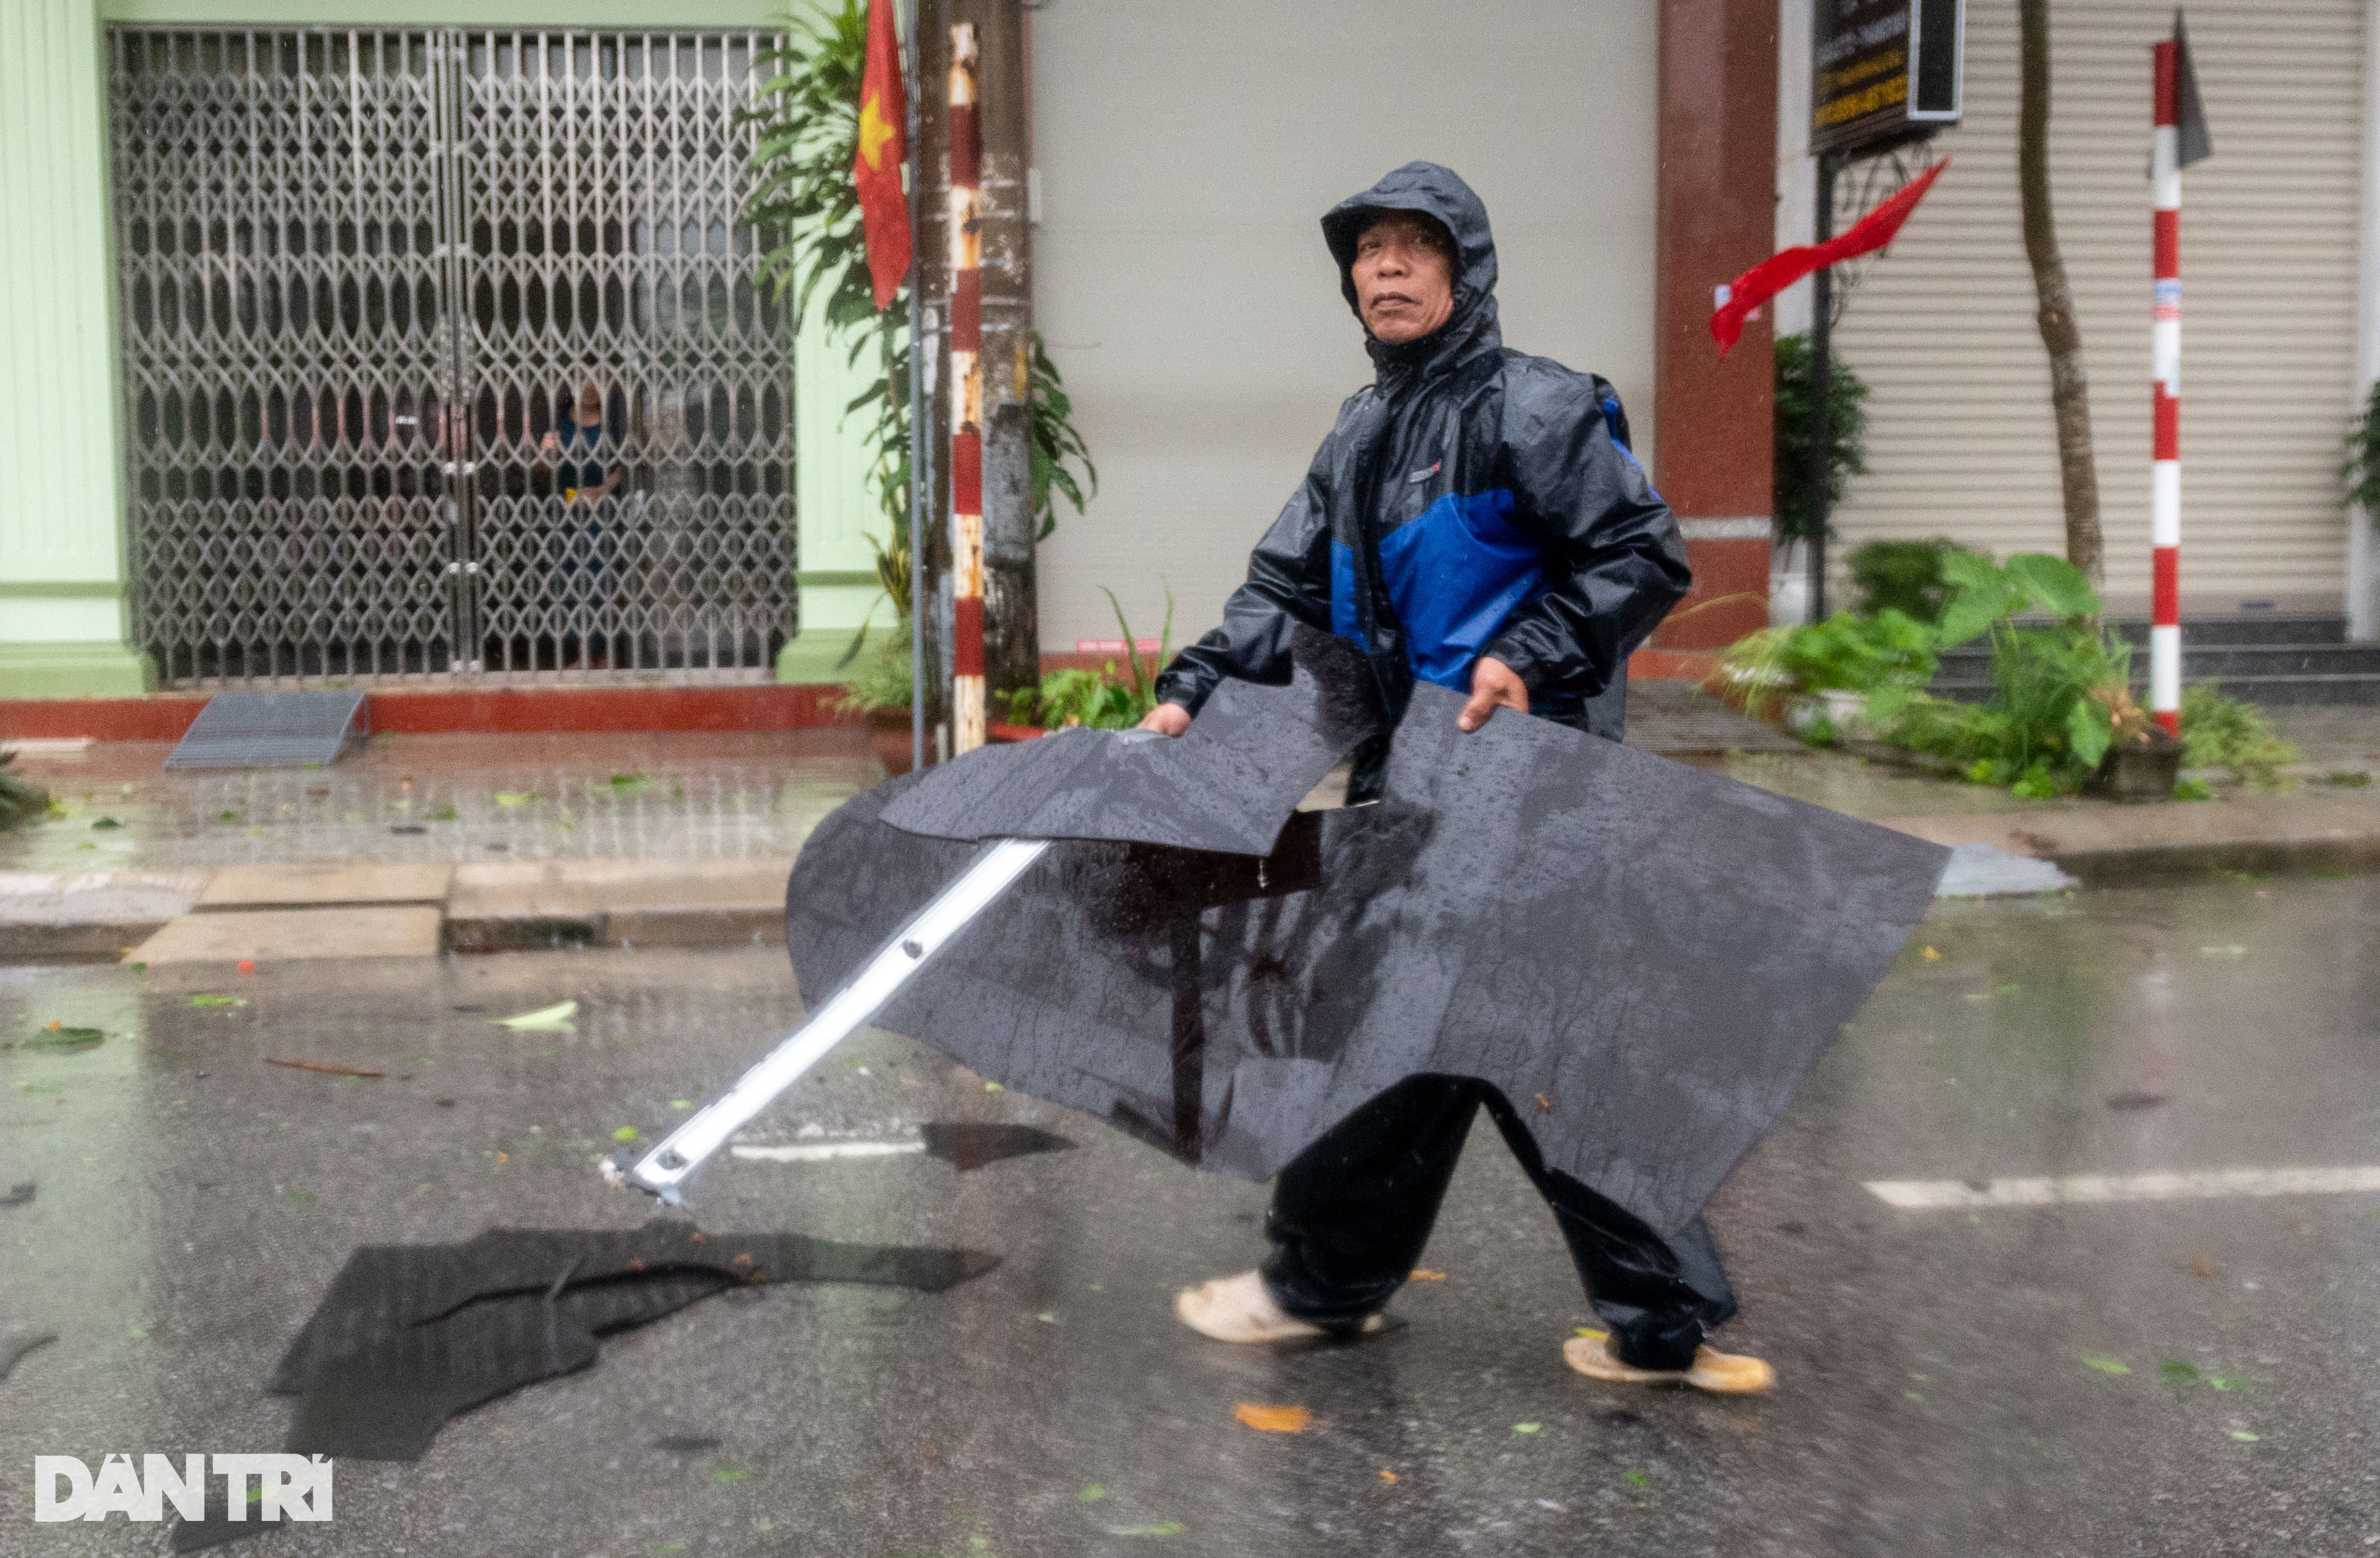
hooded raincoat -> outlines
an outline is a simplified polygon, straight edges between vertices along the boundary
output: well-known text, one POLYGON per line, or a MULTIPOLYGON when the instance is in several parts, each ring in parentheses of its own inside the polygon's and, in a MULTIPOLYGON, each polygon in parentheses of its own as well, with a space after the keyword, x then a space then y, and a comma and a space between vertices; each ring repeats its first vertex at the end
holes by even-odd
POLYGON ((1690 574, 1677 523, 1626 446, 1626 419, 1608 381, 1503 346, 1498 321, 1496 251, 1483 202, 1451 170, 1417 161, 1332 209, 1321 223, 1351 308, 1358 305, 1352 270, 1360 232, 1379 212, 1419 211, 1444 226, 1457 248, 1451 317, 1428 337, 1394 346, 1366 335, 1377 380, 1346 400, 1299 489, 1253 551, 1247 581, 1228 598, 1221 624, 1178 656, 1157 683, 1157 696, 1196 712, 1225 676, 1278 685, 1291 678, 1290 634, 1298 622, 1355 642, 1366 655, 1391 718, 1401 714, 1416 679, 1467 693, 1477 658, 1493 655, 1518 674, 1528 690, 1531 713, 1611 737, 1587 703, 1624 672, 1626 656, 1689 588, 1690 574))

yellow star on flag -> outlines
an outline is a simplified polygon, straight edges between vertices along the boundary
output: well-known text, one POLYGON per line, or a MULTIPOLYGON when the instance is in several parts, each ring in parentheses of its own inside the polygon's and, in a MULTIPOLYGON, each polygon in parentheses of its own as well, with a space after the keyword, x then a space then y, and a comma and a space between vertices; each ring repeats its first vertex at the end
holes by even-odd
POLYGON ((872 171, 879 168, 880 154, 885 144, 898 133, 896 127, 883 116, 881 92, 870 94, 864 103, 859 117, 859 154, 872 171))

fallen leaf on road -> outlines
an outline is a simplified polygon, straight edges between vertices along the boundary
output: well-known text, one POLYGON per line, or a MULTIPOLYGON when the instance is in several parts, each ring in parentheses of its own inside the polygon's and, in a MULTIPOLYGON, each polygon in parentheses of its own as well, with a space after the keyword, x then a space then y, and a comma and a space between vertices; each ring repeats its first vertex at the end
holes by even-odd
POLYGON ((2210 1256, 2200 1254, 2192 1257, 2189 1264, 2189 1268, 2192 1275, 2202 1278, 2213 1278, 2217 1273, 2217 1267, 2210 1256))
POLYGON ((93 829, 120 829, 124 825, 113 816, 102 816, 91 825, 93 829))
POLYGON ((1410 1280, 1432 1282, 1439 1282, 1446 1280, 1446 1273, 1424 1269, 1415 1269, 1410 1274, 1410 1280))
POLYGON ((1554 1110, 1554 1104, 1546 1093, 1539 1092, 1533 1095, 1541 1112, 1551 1114, 1554 1110))
POLYGON ((2168 1358, 2159 1361, 2159 1383, 2168 1388, 2180 1391, 2200 1383, 2201 1375, 2195 1365, 2185 1359, 2168 1358))
POLYGON ((1119 1526, 1107 1528, 1107 1534, 1121 1537, 1169 1537, 1183 1533, 1186 1528, 1180 1521, 1168 1520, 1150 1524, 1132 1526, 1119 1526))
POLYGON ((1380 1479, 1389 1484, 1394 1484, 1399 1480, 1398 1476, 1394 1471, 1384 1468, 1378 1473, 1380 1479))
POLYGON ((1937 949, 1931 946, 1926 946, 1922 948, 1922 955, 1925 960, 1931 961, 1939 961, 1942 956, 1937 949))
POLYGON ((626 1142, 637 1141, 638 1134, 638 1129, 632 1126, 625 1126, 615 1129, 612 1134, 612 1139, 617 1141, 626 1142))
POLYGON ((1313 1417, 1309 1409, 1295 1406, 1268 1406, 1241 1402, 1235 1407, 1234 1417, 1239 1422, 1261 1431, 1288 1433, 1301 1431, 1310 1425, 1313 1417))
POLYGON ((578 1008, 578 1003, 574 998, 549 1007, 495 1021, 496 1024, 516 1032, 540 1030, 576 1031, 569 1021, 578 1008))
POLYGON ((1632 1470, 1623 1474, 1623 1479, 1634 1487, 1643 1488, 1651 1486, 1652 1480, 1647 1475, 1640 1471, 1632 1470))
POLYGON ((2261 1435, 2246 1431, 2236 1430, 2229 1432, 2229 1437, 2236 1442, 2246 1443, 2259 1443, 2261 1435))
POLYGON ((73 1052, 96 1046, 107 1036, 103 1030, 82 1027, 64 1027, 55 1021, 40 1034, 21 1042, 26 1049, 73 1052))
POLYGON ((266 1063, 285 1068, 332 1075, 375 1079, 382 1078, 385 1073, 379 1069, 355 1068, 337 1064, 301 1059, 266 1057, 266 1063))
POLYGON ((496 792, 493 798, 501 807, 516 807, 531 803, 537 799, 535 792, 496 792))
POLYGON ((711 1471, 711 1479, 716 1483, 729 1483, 750 1479, 752 1475, 749 1471, 735 1468, 721 1467, 711 1471))
POLYGON ((2081 1361, 2085 1368, 2111 1375, 2130 1375, 2132 1371, 2130 1367, 2119 1359, 2104 1355, 2087 1354, 2082 1356, 2081 1361))
POLYGON ((2237 958, 2245 956, 2248 950, 2244 946, 2234 944, 2218 946, 2204 946, 2199 948, 2201 955, 2217 958, 2237 958))
POLYGON ((1091 1483, 1084 1486, 1077 1495, 1078 1503, 1087 1504, 1098 1502, 1109 1497, 1108 1491, 1100 1484, 1091 1483))
POLYGON ((1542 1424, 1536 1422, 1514 1423, 1512 1431, 1517 1433, 1527 1434, 1536 1434, 1542 1431, 1542 1424))
POLYGON ((2204 1377, 2204 1383, 2216 1391, 2229 1393, 2244 1393, 2252 1388, 2252 1381, 2251 1377, 2243 1374, 2208 1374, 2204 1377))
POLYGON ((194 1008, 244 1007, 248 1002, 244 997, 218 995, 199 995, 191 996, 188 1005, 194 1008))

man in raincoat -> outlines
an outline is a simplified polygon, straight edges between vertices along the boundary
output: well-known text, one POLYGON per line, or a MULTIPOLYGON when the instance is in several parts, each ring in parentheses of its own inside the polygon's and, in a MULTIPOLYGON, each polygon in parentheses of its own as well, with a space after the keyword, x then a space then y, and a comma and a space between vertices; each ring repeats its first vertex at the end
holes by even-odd
MULTIPOLYGON (((1619 398, 1604 380, 1502 347, 1494 294, 1498 264, 1484 204, 1451 170, 1414 162, 1329 211, 1321 224, 1377 370, 1375 381, 1346 400, 1300 488, 1253 551, 1247 581, 1227 600, 1222 624, 1180 654, 1160 678, 1147 728, 1179 736, 1225 676, 1280 685, 1290 681, 1292 628, 1299 622, 1354 641, 1366 655, 1390 715, 1401 717, 1417 678, 1469 694, 1458 724, 1475 731, 1501 708, 1619 738, 1609 699, 1589 703, 1625 674, 1626 656, 1687 591, 1691 579, 1677 523, 1630 452, 1619 398)), ((1670 1241, 1567 1174, 1547 1168, 1508 1099, 1472 1079, 1421 1075, 1395 1085, 1333 1128, 1280 1175, 1266 1227, 1273 1250, 1262 1268, 1183 1293, 1176 1310, 1188 1325, 1216 1339, 1248 1343, 1378 1330, 1380 1311, 1419 1258, 1468 1129, 1483 1103, 1553 1211, 1607 1333, 1571 1338, 1563 1354, 1578 1371, 1615 1382, 1681 1382, 1725 1394, 1764 1391, 1774 1380, 1767 1364, 1702 1345, 1736 1306, 1707 1230, 1698 1219, 1670 1241)), ((1385 753, 1358 753, 1349 799, 1369 799, 1385 753)))

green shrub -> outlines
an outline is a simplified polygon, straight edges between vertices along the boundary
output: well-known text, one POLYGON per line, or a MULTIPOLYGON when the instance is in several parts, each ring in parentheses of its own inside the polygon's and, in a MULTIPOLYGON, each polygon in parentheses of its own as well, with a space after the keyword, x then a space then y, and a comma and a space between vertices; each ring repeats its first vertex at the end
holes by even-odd
POLYGON ((16 755, 12 753, 0 753, 0 828, 43 815, 52 803, 45 791, 8 770, 16 755))
POLYGON ((857 669, 845 684, 844 694, 834 701, 836 708, 847 712, 862 712, 881 707, 907 707, 913 698, 913 653, 909 622, 904 620, 896 623, 893 632, 869 648, 865 646, 866 628, 854 656, 857 669))
MULTIPOLYGON (((1126 645, 1131 681, 1128 684, 1117 676, 1117 663, 1110 659, 1099 672, 1070 669, 1044 672, 1038 689, 1019 689, 1008 694, 1011 721, 1054 730, 1078 725, 1102 729, 1134 728, 1155 706, 1154 685, 1134 646, 1137 641, 1114 595, 1104 587, 1126 645)), ((1169 587, 1166 593, 1167 608, 1156 662, 1160 669, 1171 658, 1170 638, 1174 604, 1169 587)))
POLYGON ((1851 552, 1848 562, 1852 583, 1858 593, 1857 611, 1865 616, 1894 610, 1918 622, 1937 623, 1954 588, 1942 575, 1943 558, 1950 552, 1977 555, 1945 537, 1921 540, 1882 539, 1864 542, 1851 552))
POLYGON ((2227 697, 2211 686, 2194 685, 2184 688, 2180 716, 2181 734, 2186 743, 2184 761, 2191 767, 2228 767, 2240 779, 2269 785, 2275 782, 2277 767, 2302 760, 2300 749, 2277 736, 2264 714, 2252 706, 2227 697))
POLYGON ((1101 671, 1067 669, 1045 672, 1038 689, 1020 689, 1009 694, 1012 723, 1038 725, 1050 730, 1077 726, 1103 729, 1130 729, 1147 714, 1132 686, 1119 679, 1117 662, 1109 659, 1101 671))
POLYGON ((1791 695, 1834 690, 1870 692, 1888 685, 1924 686, 1938 666, 1933 629, 1897 611, 1887 610, 1870 618, 1841 611, 1816 624, 1763 629, 1732 646, 1722 662, 1722 674, 1735 688, 1755 717, 1770 718, 1791 695))
MULTIPOLYGON (((1944 597, 1932 624, 1890 607, 1866 618, 1842 614, 1805 628, 1767 630, 1739 642, 1723 661, 1722 673, 1755 713, 1766 713, 1788 699, 1840 688, 1863 693, 1864 720, 1883 740, 1932 755, 1974 782, 2008 786, 2020 795, 2039 797, 2070 792, 2093 773, 2116 740, 2148 740, 2149 721, 2128 694, 2130 646, 2093 625, 2100 602, 2077 569, 2048 553, 2017 554, 2003 565, 1959 548, 1934 550, 1944 597), (1925 692, 1943 649, 1990 634, 1995 697, 1981 707, 1934 697, 1925 692), (2048 626, 2021 626, 2012 620, 2018 612, 2045 612, 2065 619, 2048 626)), ((1832 740, 1827 721, 1805 723, 1805 740, 1832 740)))
MULTIPOLYGON (((1788 540, 1811 538, 1816 525, 1816 506, 1811 500, 1808 479, 1812 354, 1806 333, 1779 336, 1774 345, 1773 512, 1779 536, 1788 540)), ((1849 477, 1865 473, 1864 451, 1868 388, 1837 355, 1830 362, 1829 381, 1830 446, 1828 452, 1828 501, 1840 500, 1849 477)))

